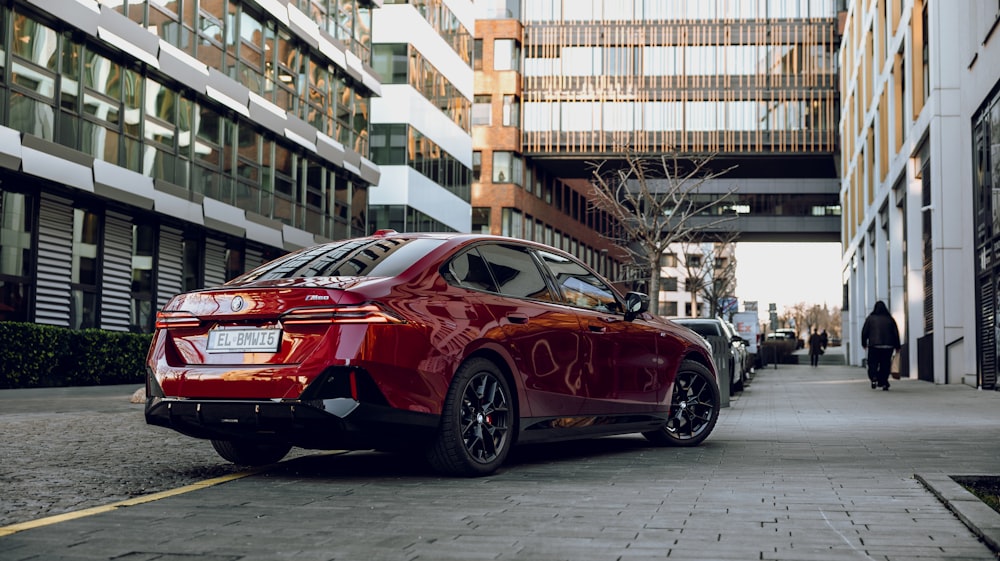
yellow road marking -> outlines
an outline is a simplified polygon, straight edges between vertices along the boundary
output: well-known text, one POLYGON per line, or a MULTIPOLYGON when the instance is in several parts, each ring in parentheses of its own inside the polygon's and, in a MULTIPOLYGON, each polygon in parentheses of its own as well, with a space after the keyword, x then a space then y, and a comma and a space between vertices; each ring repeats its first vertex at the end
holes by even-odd
MULTIPOLYGON (((0 527, 0 538, 19 532, 112 511, 118 509, 142 504, 187 493, 258 474, 274 467, 271 465, 206 480, 173 489, 141 496, 111 504, 74 511, 21 523, 0 527)), ((329 450, 313 454, 309 456, 325 456, 346 454, 348 450, 329 450)))
POLYGON ((206 488, 260 473, 265 468, 260 468, 210 479, 173 489, 141 496, 111 504, 61 514, 7 526, 0 528, 0 537, 8 536, 15 533, 94 515, 109 512, 121 508, 138 505, 206 488))

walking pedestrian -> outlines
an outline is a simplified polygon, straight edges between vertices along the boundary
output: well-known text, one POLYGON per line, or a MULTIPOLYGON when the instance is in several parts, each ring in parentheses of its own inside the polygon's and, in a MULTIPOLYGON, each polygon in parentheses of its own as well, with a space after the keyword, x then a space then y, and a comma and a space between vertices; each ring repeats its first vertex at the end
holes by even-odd
POLYGON ((867 350, 867 359, 868 375, 873 390, 879 387, 887 391, 889 387, 890 370, 893 353, 898 352, 901 347, 898 326, 883 301, 876 301, 873 310, 865 320, 861 333, 861 346, 867 350))
POLYGON ((809 338, 809 347, 811 366, 818 368, 819 356, 824 353, 824 345, 822 337, 816 328, 814 328, 809 338))

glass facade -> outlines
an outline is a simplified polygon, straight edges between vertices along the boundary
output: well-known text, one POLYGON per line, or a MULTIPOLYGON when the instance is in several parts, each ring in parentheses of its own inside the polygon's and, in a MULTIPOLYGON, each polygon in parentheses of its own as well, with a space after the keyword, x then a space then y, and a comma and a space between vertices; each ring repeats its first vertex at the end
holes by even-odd
MULTIPOLYGON (((124 60, 15 9, 1 13, 12 21, 12 37, 6 44, 12 54, 9 72, 0 73, 0 96, 10 101, 3 124, 18 131, 58 143, 104 161, 320 235, 334 237, 345 230, 329 202, 340 171, 286 139, 206 99, 195 98, 188 91, 161 78, 132 69, 124 60)), ((253 80, 255 92, 309 121, 321 132, 368 156, 368 102, 321 59, 310 60, 309 50, 274 32, 257 45, 262 53, 285 49, 294 63, 282 70, 276 59, 264 67, 280 69, 253 80)), ((236 36, 246 21, 261 21, 238 3, 218 2, 228 7, 223 20, 236 36)), ((221 51, 212 61, 215 68, 239 68, 248 52, 235 47, 221 51)), ((142 13, 144 23, 164 9, 163 5, 122 4, 118 7, 131 17, 142 13)), ((215 12, 202 9, 197 20, 207 25, 215 12)), ((353 218, 363 222, 364 208, 351 208, 353 218)), ((173 37, 183 45, 183 33, 173 37)))
POLYGON ((470 32, 450 9, 443 0, 384 0, 383 5, 402 4, 408 4, 414 6, 430 25, 435 32, 440 35, 459 56, 466 65, 471 64, 473 56, 473 40, 470 32))
POLYGON ((436 220, 432 217, 413 208, 405 205, 380 205, 372 207, 370 217, 372 231, 383 229, 391 229, 401 232, 442 232, 453 231, 446 225, 436 220))
POLYGON ((561 0, 543 0, 525 3, 523 121, 525 155, 573 152, 598 155, 616 146, 629 145, 640 153, 660 151, 665 147, 681 152, 755 153, 776 151, 784 153, 834 153, 838 121, 835 6, 833 0, 730 1, 670 0, 586 0, 571 3, 561 0))
POLYGON ((454 85, 417 50, 410 44, 375 44, 373 55, 373 66, 387 84, 408 84, 466 132, 471 134, 471 118, 472 104, 454 85))
POLYGON ((1000 288, 1000 93, 995 92, 973 119, 973 136, 972 140, 974 204, 974 236, 977 260, 976 282, 977 308, 982 311, 978 318, 977 340, 979 375, 983 387, 995 387, 1000 373, 1000 288))
POLYGON ((372 160, 379 165, 407 165, 444 188, 466 202, 470 202, 471 194, 470 186, 472 171, 413 126, 405 124, 376 124, 371 126, 372 134, 372 160))
MULTIPOLYGON (((342 168, 309 147, 310 133, 299 120, 341 145, 351 161, 369 157, 369 69, 346 68, 318 48, 313 37, 300 36, 259 3, 239 0, 101 0, 101 10, 115 10, 132 23, 111 14, 97 37, 53 12, 12 2, 0 7, 0 124, 22 134, 21 142, 65 160, 67 169, 94 161, 92 182, 97 184, 99 170, 110 183, 101 189, 56 185, 35 172, 0 169, 0 320, 30 321, 79 329, 92 327, 151 332, 157 307, 177 292, 221 283, 288 250, 284 244, 307 243, 314 236, 336 239, 365 234, 368 224, 367 161, 342 168), (244 95, 244 110, 180 75, 172 75, 122 43, 142 43, 145 31, 208 67, 208 85, 232 89, 222 95, 244 95), (209 224, 209 200, 231 205, 261 230, 252 236, 239 224, 209 224), (121 168, 144 176, 143 188, 119 201, 113 192, 131 190, 121 184, 121 168), (287 129, 251 118, 260 107, 277 114, 287 129), (134 23, 132 39, 102 34, 134 23), (149 187, 166 196, 170 204, 153 203, 149 187), (173 215, 175 209, 188 210, 198 216, 173 215), (214 70, 232 79, 221 82, 214 70)), ((371 61, 371 4, 352 0, 289 0, 290 9, 298 9, 331 37, 364 63, 371 61)), ((231 208, 217 205, 216 223, 226 214, 244 216, 231 208)), ((206 73, 192 62, 190 71, 206 73)))
POLYGON ((399 8, 383 9, 376 17, 379 26, 397 30, 382 36, 398 42, 376 43, 373 48, 373 66, 389 87, 383 88, 378 107, 409 107, 409 111, 387 111, 378 116, 381 122, 372 126, 372 160, 383 168, 382 180, 397 183, 390 188, 377 190, 369 211, 369 232, 390 227, 398 231, 466 231, 469 227, 468 215, 461 210, 471 202, 472 169, 467 150, 474 123, 488 123, 491 119, 490 100, 476 97, 475 102, 467 96, 472 84, 472 67, 482 58, 482 43, 471 38, 471 20, 461 20, 452 9, 469 16, 472 3, 465 0, 450 2, 443 0, 387 0, 383 5, 409 5, 412 9, 399 8), (439 111, 441 116, 418 108, 428 104, 439 111), (428 35, 441 37, 445 42, 427 40, 428 35), (407 166, 409 170, 392 169, 387 166, 407 166), (442 116, 455 124, 440 123, 442 116), (446 191, 459 199, 455 200, 441 191, 446 191), (416 170, 422 177, 415 176, 410 170, 416 170))
POLYGON ((524 17, 526 21, 672 21, 695 20, 726 20, 733 21, 766 18, 791 18, 830 17, 834 10, 834 0, 596 0, 532 0, 524 3, 524 17))

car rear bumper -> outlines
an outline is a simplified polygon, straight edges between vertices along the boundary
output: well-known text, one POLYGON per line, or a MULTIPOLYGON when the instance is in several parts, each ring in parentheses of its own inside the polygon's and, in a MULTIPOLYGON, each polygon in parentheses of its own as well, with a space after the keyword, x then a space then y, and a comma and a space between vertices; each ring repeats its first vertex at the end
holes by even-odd
POLYGON ((403 411, 386 406, 362 403, 349 398, 317 400, 219 400, 149 397, 146 402, 145 417, 148 424, 169 428, 189 436, 206 439, 282 442, 303 448, 322 449, 359 449, 384 448, 412 443, 414 439, 428 437, 438 427, 439 417, 433 414, 403 411))

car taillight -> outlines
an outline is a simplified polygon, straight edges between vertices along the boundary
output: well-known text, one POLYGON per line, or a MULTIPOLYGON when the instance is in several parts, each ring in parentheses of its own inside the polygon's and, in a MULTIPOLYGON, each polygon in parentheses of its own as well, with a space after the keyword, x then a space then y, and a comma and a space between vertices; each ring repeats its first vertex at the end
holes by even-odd
POLYGON ((294 309, 284 314, 281 318, 283 324, 290 324, 363 323, 404 324, 405 320, 375 304, 370 304, 336 306, 294 309))
POLYGON ((157 329, 172 328, 183 328, 198 327, 201 323, 200 319, 191 313, 184 311, 178 311, 168 312, 162 311, 157 313, 155 326, 157 329))

